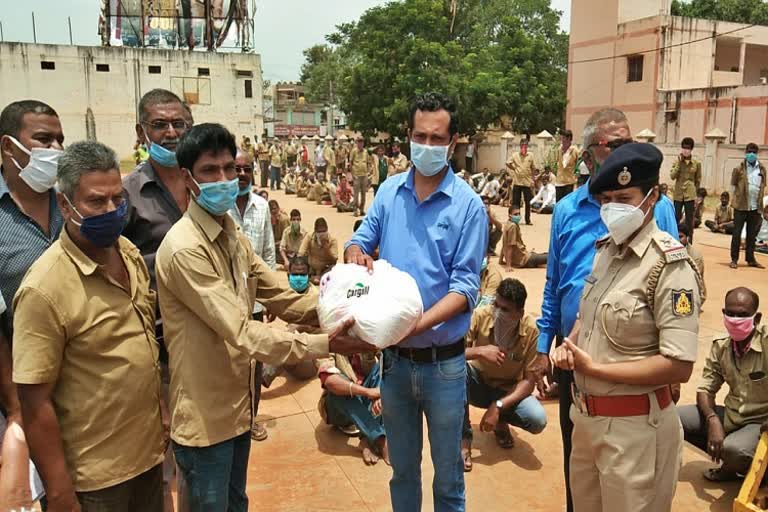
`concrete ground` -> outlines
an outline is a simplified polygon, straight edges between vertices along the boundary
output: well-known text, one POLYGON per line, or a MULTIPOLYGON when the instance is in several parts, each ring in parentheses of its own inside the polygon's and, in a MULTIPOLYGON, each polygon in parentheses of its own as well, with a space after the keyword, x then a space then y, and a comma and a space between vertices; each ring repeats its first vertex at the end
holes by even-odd
MULTIPOLYGON (((269 439, 252 444, 248 483, 251 511, 391 511, 388 488, 391 469, 381 462, 373 467, 366 467, 361 458, 357 439, 351 439, 324 424, 316 409, 321 390, 318 379, 303 382, 279 376, 269 390, 263 390, 259 416, 269 429, 269 439)), ((545 405, 549 424, 543 433, 535 436, 516 429, 516 446, 509 451, 498 448, 492 435, 475 431, 474 468, 466 477, 468 511, 494 510, 559 511, 564 509, 561 444, 557 403, 548 401, 545 405)), ((734 270, 728 269, 730 237, 700 229, 695 232, 695 243, 703 253, 706 264, 705 276, 709 297, 701 317, 698 358, 691 381, 683 386, 681 404, 695 403, 696 388, 712 337, 723 332, 721 312, 723 296, 727 290, 738 285, 750 286, 768 302, 768 271, 744 267, 734 270)), ((712 464, 703 453, 686 445, 674 507, 675 512, 730 511, 740 483, 718 484, 707 482, 700 474, 712 464)), ((270 199, 277 199, 286 212, 298 207, 303 216, 303 226, 311 231, 315 219, 320 216, 327 218, 332 234, 338 239, 340 247, 350 238, 355 218, 350 214, 338 214, 334 209, 278 192, 270 192, 270 199)), ((529 294, 527 310, 539 315, 545 278, 545 269, 515 270, 509 275, 525 282, 529 294)), ((540 252, 547 251, 551 215, 533 215, 533 226, 520 226, 528 249, 540 252)), ((432 510, 431 483, 433 470, 426 441, 422 457, 424 510, 432 510)), ((476 428, 483 410, 472 408, 471 415, 473 424, 476 428)), ((506 212, 500 207, 494 207, 494 212, 500 220, 506 219, 506 212)), ((768 256, 758 255, 759 261, 768 266, 768 256)))

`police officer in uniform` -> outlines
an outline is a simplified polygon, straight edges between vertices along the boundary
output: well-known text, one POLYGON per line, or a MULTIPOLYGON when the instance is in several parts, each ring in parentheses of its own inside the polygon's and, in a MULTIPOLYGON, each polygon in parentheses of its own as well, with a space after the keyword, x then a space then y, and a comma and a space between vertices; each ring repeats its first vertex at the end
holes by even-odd
POLYGON ((574 426, 570 470, 570 482, 575 512, 662 512, 671 510, 681 461, 682 431, 670 391, 671 385, 689 380, 696 357, 699 311, 701 303, 699 275, 685 248, 674 238, 657 227, 653 214, 655 204, 659 199, 659 171, 663 156, 653 145, 631 143, 615 149, 590 185, 590 193, 600 198, 602 218, 610 234, 599 241, 592 273, 586 280, 578 320, 570 336, 553 354, 553 363, 563 369, 574 371, 573 402, 570 413, 574 426))

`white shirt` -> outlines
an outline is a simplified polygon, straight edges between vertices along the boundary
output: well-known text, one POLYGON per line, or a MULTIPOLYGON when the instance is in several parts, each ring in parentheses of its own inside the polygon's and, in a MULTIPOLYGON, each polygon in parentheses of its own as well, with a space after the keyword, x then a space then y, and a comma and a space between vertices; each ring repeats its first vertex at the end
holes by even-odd
POLYGON ((582 161, 579 165, 578 169, 581 176, 588 176, 590 173, 588 166, 582 161))
POLYGON ((757 210, 759 207, 759 200, 758 196, 762 180, 762 176, 760 173, 759 161, 756 161, 754 165, 747 164, 746 170, 748 185, 748 206, 750 210, 757 210))
POLYGON ((500 186, 499 180, 495 178, 484 186, 480 195, 485 197, 494 198, 497 196, 500 186))
MULTIPOLYGON (((248 202, 242 217, 237 205, 229 212, 232 217, 242 229, 244 233, 251 243, 255 253, 262 258, 271 269, 275 271, 276 265, 275 243, 270 216, 268 202, 260 196, 254 193, 250 193, 248 202)), ((264 310, 262 304, 256 303, 253 312, 258 313, 264 310)))
POLYGON ((555 187, 552 183, 548 183, 542 186, 538 193, 532 198, 531 203, 541 203, 540 208, 544 208, 548 206, 554 207, 556 200, 556 192, 555 187))
POLYGON ((315 164, 318 166, 325 166, 326 164, 325 157, 324 159, 323 152, 323 146, 318 145, 316 149, 315 150, 315 164))
POLYGON ((471 158, 473 158, 474 152, 474 144, 470 143, 467 148, 466 155, 466 157, 471 158))

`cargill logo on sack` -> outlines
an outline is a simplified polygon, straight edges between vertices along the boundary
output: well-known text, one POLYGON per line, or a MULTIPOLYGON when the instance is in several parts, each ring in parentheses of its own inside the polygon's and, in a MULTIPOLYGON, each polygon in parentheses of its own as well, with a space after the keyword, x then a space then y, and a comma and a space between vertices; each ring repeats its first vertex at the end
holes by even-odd
POLYGON ((369 293, 370 286, 366 286, 361 283, 357 283, 354 287, 348 290, 347 294, 347 298, 358 298, 369 293))

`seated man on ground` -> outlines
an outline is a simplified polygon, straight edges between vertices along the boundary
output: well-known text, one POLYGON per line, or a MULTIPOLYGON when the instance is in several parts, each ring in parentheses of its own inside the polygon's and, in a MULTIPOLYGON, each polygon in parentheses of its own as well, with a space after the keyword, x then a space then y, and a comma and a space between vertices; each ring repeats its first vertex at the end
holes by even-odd
POLYGON ((748 472, 762 431, 768 429, 768 402, 765 391, 768 368, 764 354, 768 353, 768 327, 759 325, 762 317, 759 311, 759 296, 749 288, 739 287, 726 293, 723 312, 725 327, 729 335, 715 338, 705 362, 701 382, 697 394, 697 405, 679 407, 678 411, 683 428, 686 441, 707 452, 715 463, 723 462, 720 467, 708 469, 704 474, 705 478, 712 481, 724 481, 737 479, 748 472), (724 400, 724 406, 715 405, 715 396, 725 382, 728 386, 728 393, 724 400))
POLYGON ((502 246, 499 258, 499 264, 505 267, 507 272, 512 271, 513 267, 518 268, 535 268, 547 264, 547 253, 539 254, 527 251, 526 247, 523 241, 521 231, 519 225, 521 219, 519 206, 514 205, 509 208, 509 222, 504 226, 502 241, 502 246))
POLYGON ((318 172, 316 176, 316 180, 308 197, 308 199, 315 201, 318 205, 322 204, 329 205, 335 205, 336 198, 335 195, 335 187, 327 181, 324 172, 318 172))
POLYGON ((318 405, 319 413, 327 424, 335 426, 348 435, 360 434, 363 459, 366 465, 375 465, 381 457, 389 465, 389 458, 385 431, 381 414, 381 402, 379 386, 381 381, 380 366, 374 355, 370 354, 355 355, 348 357, 331 353, 330 358, 317 360, 318 374, 324 390, 318 405))
POLYGON ((306 198, 310 188, 311 183, 305 169, 297 179, 296 184, 296 196, 302 198, 306 198))
MULTIPOLYGON (((485 432, 493 432, 500 447, 507 449, 514 447, 514 440, 509 426, 513 425, 534 434, 542 432, 547 423, 546 414, 541 404, 532 396, 536 382, 536 376, 528 372, 535 360, 537 353, 536 345, 539 333, 534 315, 525 312, 526 288, 519 280, 508 278, 502 281, 497 290, 494 303, 477 309, 473 314, 470 329, 466 336, 467 382, 467 393, 469 404, 486 409, 480 424, 480 429, 485 432)), ((465 471, 471 470, 471 444, 473 436, 468 406, 465 411, 462 451, 465 471)))
POLYGON ((488 198, 490 204, 498 204, 499 200, 498 196, 501 185, 499 180, 499 176, 492 175, 486 183, 480 193, 481 196, 488 198))
POLYGON ((282 261, 289 262, 296 256, 306 235, 306 231, 301 226, 301 214, 299 210, 293 209, 290 213, 290 224, 283 232, 279 246, 279 251, 282 261))
POLYGON ((495 256, 496 254, 495 250, 498 243, 502 236, 503 230, 503 225, 492 212, 490 199, 486 196, 481 196, 481 198, 485 207, 488 218, 488 254, 495 256))
POLYGON ((730 196, 729 192, 725 191, 720 194, 720 206, 716 209, 714 221, 710 220, 705 221, 705 226, 715 233, 722 233, 732 235, 734 227, 734 215, 733 210, 730 206, 730 196))
POLYGON ((339 213, 351 212, 355 211, 355 208, 352 189, 347 181, 347 177, 344 173, 339 176, 339 183, 336 190, 336 208, 339 213))
POLYGON ((706 298, 706 289, 704 281, 704 259, 702 254, 694 245, 690 243, 690 234, 687 225, 682 223, 678 226, 679 240, 682 245, 686 247, 688 254, 696 265, 702 278, 701 283, 701 287, 702 297, 706 298))
POLYGON ((288 170, 283 178, 283 183, 285 187, 285 194, 290 195, 296 194, 296 181, 297 181, 295 173, 293 169, 288 170))
POLYGON ((531 208, 534 213, 545 214, 552 214, 556 200, 556 193, 555 186, 550 181, 550 176, 547 172, 541 175, 541 183, 542 185, 537 194, 531 199, 531 208))
POLYGON ((328 226, 326 220, 321 217, 315 220, 314 228, 314 232, 304 238, 298 254, 300 256, 307 256, 310 268, 310 281, 316 285, 320 283, 320 277, 332 268, 338 261, 338 243, 336 239, 332 237, 328 231, 328 226))

